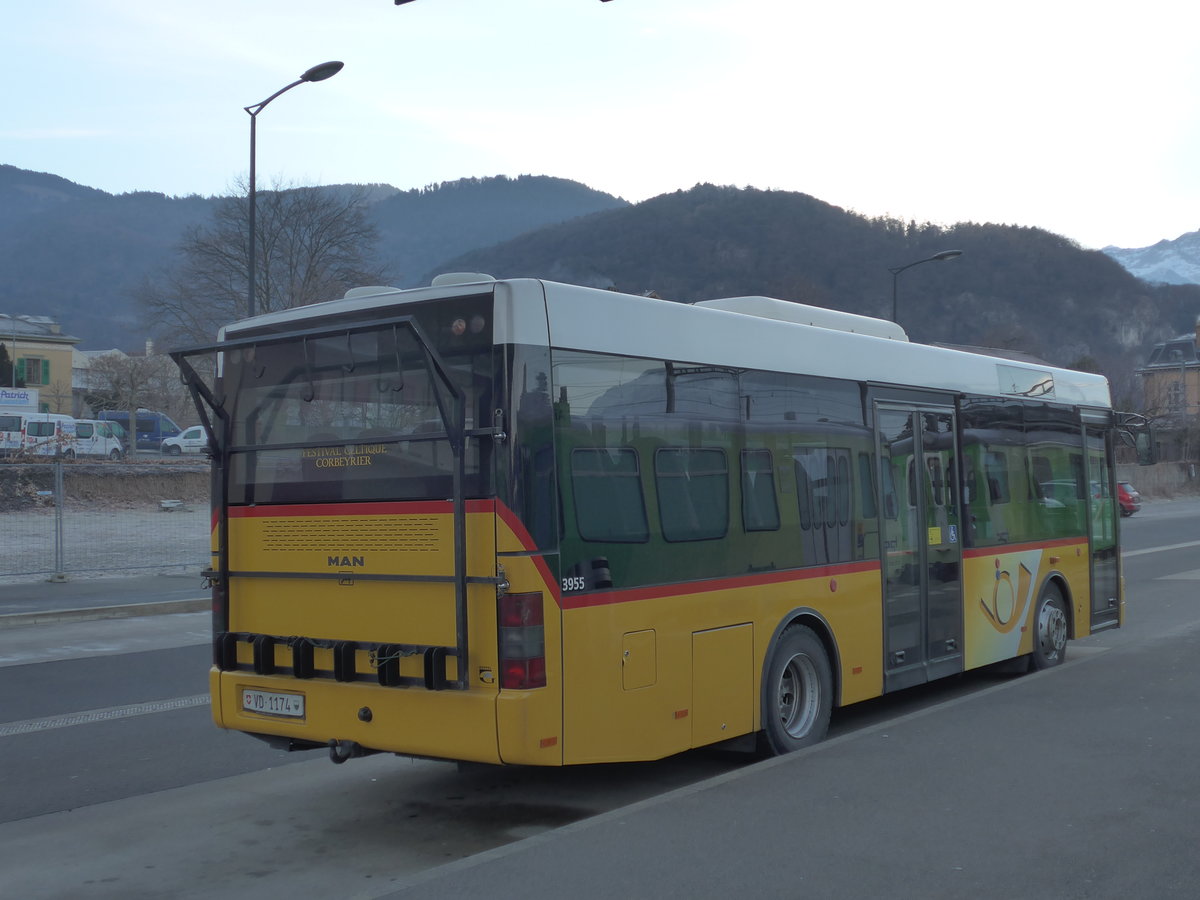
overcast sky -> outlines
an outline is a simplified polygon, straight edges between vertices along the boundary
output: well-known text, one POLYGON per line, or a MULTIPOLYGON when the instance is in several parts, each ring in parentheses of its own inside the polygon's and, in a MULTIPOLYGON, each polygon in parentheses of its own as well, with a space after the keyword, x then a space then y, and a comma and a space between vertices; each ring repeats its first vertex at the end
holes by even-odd
POLYGON ((175 195, 232 193, 248 174, 249 116, 243 111, 325 60, 343 60, 346 68, 331 80, 300 86, 274 101, 258 118, 258 184, 386 183, 405 189, 472 176, 536 174, 572 179, 635 202, 703 182, 803 192, 855 212, 947 225, 961 220, 1038 226, 1090 246, 1141 247, 1200 228, 1200 34, 1184 4, 1162 0, 1010 0, 1004 3, 872 0, 419 0, 397 7, 389 0, 43 0, 6 4, 0 38, 0 71, 6 91, 0 121, 0 161, 115 193, 145 190, 175 195))

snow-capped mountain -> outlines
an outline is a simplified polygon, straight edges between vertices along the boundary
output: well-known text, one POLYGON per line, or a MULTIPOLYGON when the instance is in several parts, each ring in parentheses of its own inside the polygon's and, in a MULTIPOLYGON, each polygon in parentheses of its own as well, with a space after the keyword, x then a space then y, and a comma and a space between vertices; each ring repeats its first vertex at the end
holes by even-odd
POLYGON ((1163 240, 1149 247, 1134 249, 1124 249, 1111 246, 1103 248, 1103 252, 1113 258, 1132 274, 1146 281, 1170 284, 1200 283, 1200 230, 1184 234, 1173 240, 1163 240))

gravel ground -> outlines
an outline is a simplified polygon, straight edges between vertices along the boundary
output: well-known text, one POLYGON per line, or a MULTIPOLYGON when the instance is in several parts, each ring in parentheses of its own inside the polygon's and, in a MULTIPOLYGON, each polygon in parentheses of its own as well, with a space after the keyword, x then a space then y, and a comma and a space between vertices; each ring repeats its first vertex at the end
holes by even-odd
POLYGON ((185 505, 168 511, 149 504, 125 507, 70 504, 63 508, 61 558, 56 551, 57 519, 53 506, 0 512, 0 545, 5 549, 0 558, 0 579, 6 581, 37 580, 60 571, 65 574, 122 575, 177 571, 199 571, 208 566, 210 545, 210 514, 206 503, 185 505))

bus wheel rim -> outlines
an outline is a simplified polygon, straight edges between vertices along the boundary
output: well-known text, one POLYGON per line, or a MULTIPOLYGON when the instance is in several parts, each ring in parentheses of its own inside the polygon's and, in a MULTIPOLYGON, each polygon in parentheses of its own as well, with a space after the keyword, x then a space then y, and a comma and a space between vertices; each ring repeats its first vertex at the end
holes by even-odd
POLYGON ((1049 660, 1056 659, 1065 646, 1067 628, 1065 615, 1057 603, 1047 602, 1043 606, 1040 612, 1038 624, 1038 636, 1041 653, 1049 660))
POLYGON ((820 708, 820 688, 815 665, 807 655, 797 654, 790 659, 784 667, 779 679, 777 702, 780 720, 785 732, 794 739, 804 738, 811 730, 820 708))

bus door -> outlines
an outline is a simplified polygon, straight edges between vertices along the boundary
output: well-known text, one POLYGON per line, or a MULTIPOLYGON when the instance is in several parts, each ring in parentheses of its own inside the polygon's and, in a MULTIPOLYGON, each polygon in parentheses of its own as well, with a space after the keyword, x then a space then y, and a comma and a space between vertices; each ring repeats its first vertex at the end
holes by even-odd
POLYGON ((1085 412, 1084 419, 1086 450, 1086 468, 1089 488, 1087 492, 1088 502, 1089 539, 1091 546, 1091 632, 1118 625, 1119 616, 1119 574, 1118 507, 1116 501, 1116 487, 1112 474, 1112 432, 1107 422, 1093 424, 1085 412))
POLYGON ((890 691, 962 671, 961 538, 956 481, 957 464, 955 414, 952 408, 876 404, 876 412, 882 504, 885 688, 890 691))

